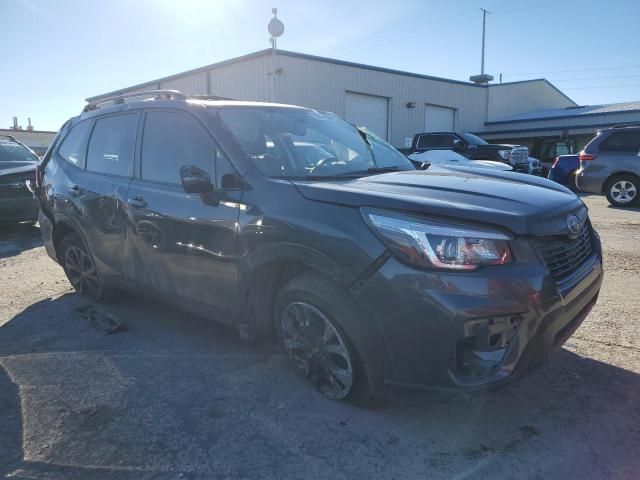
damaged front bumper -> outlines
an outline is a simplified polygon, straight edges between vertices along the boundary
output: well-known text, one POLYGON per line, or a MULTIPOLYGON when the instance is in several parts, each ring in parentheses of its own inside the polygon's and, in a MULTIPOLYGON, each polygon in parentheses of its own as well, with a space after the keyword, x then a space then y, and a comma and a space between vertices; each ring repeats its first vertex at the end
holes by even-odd
POLYGON ((603 277, 599 240, 596 251, 584 264, 583 273, 569 285, 559 285, 532 250, 525 261, 506 266, 490 267, 471 273, 458 273, 414 270, 392 258, 371 278, 361 294, 385 339, 387 360, 386 380, 388 384, 413 387, 462 390, 481 390, 511 381, 544 362, 551 352, 559 348, 579 326, 596 302, 603 277))

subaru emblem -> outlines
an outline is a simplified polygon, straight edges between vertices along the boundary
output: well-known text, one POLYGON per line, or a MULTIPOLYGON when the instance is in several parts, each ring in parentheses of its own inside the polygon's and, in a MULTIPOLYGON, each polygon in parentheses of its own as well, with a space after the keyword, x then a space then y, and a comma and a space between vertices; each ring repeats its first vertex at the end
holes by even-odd
POLYGON ((568 236, 571 238, 576 238, 580 233, 582 229, 582 223, 579 218, 575 215, 569 215, 566 220, 568 231, 568 236))

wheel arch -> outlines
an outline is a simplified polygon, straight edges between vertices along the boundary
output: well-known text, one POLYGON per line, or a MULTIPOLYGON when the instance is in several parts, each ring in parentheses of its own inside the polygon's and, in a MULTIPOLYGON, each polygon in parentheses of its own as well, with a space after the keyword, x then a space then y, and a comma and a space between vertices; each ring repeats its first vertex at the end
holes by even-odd
POLYGON ((640 176, 636 173, 629 171, 624 170, 622 171, 618 171, 609 175, 603 183, 601 192, 603 195, 607 193, 606 192, 611 181, 616 177, 626 175, 633 177, 638 180, 638 186, 640 189, 640 176))
POLYGON ((60 263, 60 256, 59 247, 60 243, 64 237, 71 233, 77 234, 81 239, 84 245, 88 248, 88 245, 85 236, 77 223, 73 220, 65 216, 65 217, 58 219, 54 224, 52 228, 52 241, 55 253, 60 263))
POLYGON ((312 271, 319 273, 338 285, 344 285, 343 273, 338 263, 324 253, 308 247, 288 244, 290 245, 272 245, 250 255, 241 262, 239 283, 241 296, 242 306, 238 322, 240 333, 245 339, 252 340, 256 338, 270 336, 273 332, 273 311, 275 299, 280 289, 288 282, 294 278, 307 272, 312 271))

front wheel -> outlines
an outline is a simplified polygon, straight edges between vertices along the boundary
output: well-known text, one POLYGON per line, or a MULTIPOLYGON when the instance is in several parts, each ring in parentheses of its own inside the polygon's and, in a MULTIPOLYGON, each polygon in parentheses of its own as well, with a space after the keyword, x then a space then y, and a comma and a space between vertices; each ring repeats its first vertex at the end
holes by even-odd
POLYGON ((381 389, 381 372, 378 359, 370 353, 372 342, 367 339, 373 333, 365 330, 367 323, 359 321, 360 314, 344 291, 321 275, 310 273, 291 280, 278 294, 275 307, 275 326, 277 335, 295 372, 304 378, 322 395, 332 400, 349 400, 359 404, 369 404, 378 399, 381 389))
POLYGON ((617 175, 608 182, 605 190, 606 196, 611 205, 618 207, 628 207, 636 204, 638 200, 638 188, 640 188, 640 184, 637 177, 630 175, 617 175))

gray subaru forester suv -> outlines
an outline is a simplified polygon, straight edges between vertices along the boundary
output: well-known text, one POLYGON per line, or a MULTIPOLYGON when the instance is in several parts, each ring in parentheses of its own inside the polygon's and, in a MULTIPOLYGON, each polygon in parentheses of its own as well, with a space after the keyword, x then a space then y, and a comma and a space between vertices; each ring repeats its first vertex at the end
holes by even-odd
POLYGON ((580 167, 576 174, 576 184, 580 191, 591 193, 604 194, 613 206, 626 207, 637 205, 639 197, 638 192, 640 188, 640 125, 620 126, 599 131, 596 137, 588 144, 580 155, 580 167))
POLYGON ((41 231, 48 254, 62 265, 74 289, 94 302, 118 295, 120 290, 138 291, 237 328, 244 339, 275 335, 294 369, 327 398, 368 402, 389 385, 466 391, 490 388, 516 379, 540 364, 577 329, 597 300, 603 276, 600 240, 589 220, 586 206, 570 191, 547 179, 510 172, 445 166, 419 170, 391 145, 329 113, 294 106, 195 98, 170 90, 121 96, 90 105, 64 125, 37 171, 41 231))

